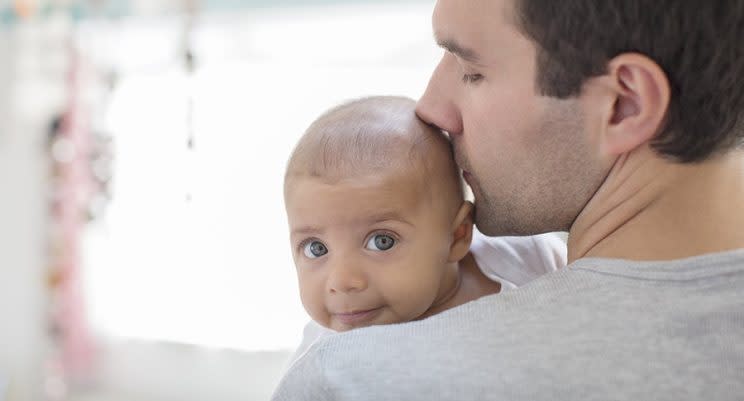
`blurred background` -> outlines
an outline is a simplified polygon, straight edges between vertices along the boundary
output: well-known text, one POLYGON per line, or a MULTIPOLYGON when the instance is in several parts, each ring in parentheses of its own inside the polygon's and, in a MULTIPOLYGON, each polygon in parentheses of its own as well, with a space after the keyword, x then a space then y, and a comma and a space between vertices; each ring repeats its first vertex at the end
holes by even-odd
POLYGON ((0 0, 0 401, 72 400, 76 401, 267 400, 282 374, 308 318, 301 307, 288 242, 281 189, 284 165, 295 141, 319 113, 343 100, 374 94, 421 95, 440 52, 433 43, 430 22, 433 0, 0 0))

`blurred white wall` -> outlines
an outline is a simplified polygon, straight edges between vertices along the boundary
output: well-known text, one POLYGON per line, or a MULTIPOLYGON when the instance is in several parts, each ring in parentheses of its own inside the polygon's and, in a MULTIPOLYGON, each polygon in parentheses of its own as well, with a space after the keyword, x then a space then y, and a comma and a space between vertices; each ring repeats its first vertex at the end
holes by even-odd
POLYGON ((290 354, 283 352, 240 352, 169 343, 142 341, 119 341, 108 341, 104 345, 105 351, 101 356, 100 365, 94 385, 77 389, 68 401, 203 401, 208 400, 231 401, 255 401, 268 400, 288 362, 290 354))
POLYGON ((45 137, 49 119, 61 106, 63 91, 62 81, 64 66, 60 64, 60 26, 28 24, 9 28, 0 26, 0 134, 0 391, 4 379, 8 386, 6 395, 10 401, 36 401, 42 399, 42 380, 43 362, 46 350, 46 291, 44 287, 46 270, 46 202, 47 167, 44 154, 45 137))
POLYGON ((375 94, 394 94, 419 97, 440 54, 432 39, 429 16, 434 2, 370 4, 291 7, 203 17, 193 37, 199 67, 193 78, 186 77, 176 57, 180 30, 178 20, 144 20, 85 26, 86 47, 119 67, 120 78, 107 120, 116 142, 114 197, 105 219, 90 229, 86 254, 89 309, 96 330, 110 338, 134 338, 139 340, 104 345, 96 390, 78 392, 76 400, 111 399, 194 401, 207 398, 225 400, 266 400, 281 376, 292 348, 300 342, 301 329, 308 318, 301 308, 289 246, 282 196, 283 169, 292 147, 309 123, 326 109, 346 99, 375 94), (188 96, 193 97, 196 150, 191 156, 186 149, 186 108, 188 96))
MULTIPOLYGON (((393 2, 267 10, 202 18, 194 39, 200 67, 188 86, 177 58, 181 27, 179 19, 151 19, 83 24, 78 33, 87 56, 116 65, 121 79, 108 117, 117 145, 115 196, 107 220, 90 228, 85 256, 88 312, 101 342, 95 378, 74 388, 69 401, 128 401, 267 400, 285 368, 293 345, 299 343, 301 326, 307 319, 299 303, 286 234, 281 189, 284 163, 297 137, 320 112, 345 99, 371 94, 396 94, 419 97, 439 54, 432 41, 429 20, 432 3, 405 4, 393 2), (197 156, 185 161, 184 109, 187 90, 194 94, 197 156), (186 191, 193 191, 194 201, 187 206, 182 200, 186 191)), ((42 401, 44 362, 49 353, 46 335, 46 258, 47 168, 44 151, 46 130, 53 113, 60 111, 64 100, 64 25, 47 22, 0 29, 0 401, 42 401), (11 380, 8 400, 3 399, 3 379, 11 380)))
POLYGON ((431 38, 430 3, 412 4, 358 4, 259 10, 230 15, 205 16, 193 36, 198 69, 194 76, 187 77, 176 57, 179 43, 179 20, 135 21, 85 27, 85 46, 117 66, 120 78, 106 119, 115 139, 116 154, 112 201, 105 218, 91 226, 85 251, 89 309, 94 326, 106 335, 256 351, 292 349, 308 316, 301 308, 288 238, 282 193, 283 170, 292 147, 309 123, 326 109, 348 99, 376 94, 421 95, 439 53, 431 38), (195 150, 187 150, 189 100, 193 106, 195 150))

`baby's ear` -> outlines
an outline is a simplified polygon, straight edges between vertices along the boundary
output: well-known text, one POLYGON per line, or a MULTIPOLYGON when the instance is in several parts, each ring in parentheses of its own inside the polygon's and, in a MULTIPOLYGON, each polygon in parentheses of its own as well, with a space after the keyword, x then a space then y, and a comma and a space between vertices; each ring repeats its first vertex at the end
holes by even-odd
POLYGON ((453 233, 448 262, 458 262, 467 255, 469 251, 473 233, 473 204, 468 201, 464 201, 461 206, 453 222, 452 229, 452 233, 453 233))

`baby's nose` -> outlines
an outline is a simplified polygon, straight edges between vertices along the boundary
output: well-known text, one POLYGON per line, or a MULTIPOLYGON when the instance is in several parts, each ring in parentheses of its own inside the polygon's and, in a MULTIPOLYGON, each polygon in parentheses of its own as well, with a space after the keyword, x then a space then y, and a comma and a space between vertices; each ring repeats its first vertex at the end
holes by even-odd
POLYGON ((330 270, 327 282, 328 291, 332 293, 340 293, 359 292, 365 290, 367 287, 367 279, 362 269, 356 267, 352 264, 347 262, 341 261, 340 263, 336 263, 332 266, 330 266, 330 270))

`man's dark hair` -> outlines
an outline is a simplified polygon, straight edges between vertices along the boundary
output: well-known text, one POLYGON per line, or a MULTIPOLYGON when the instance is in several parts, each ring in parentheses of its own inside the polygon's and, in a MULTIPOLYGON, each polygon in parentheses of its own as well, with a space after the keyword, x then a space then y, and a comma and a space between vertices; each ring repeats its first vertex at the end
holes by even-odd
POLYGON ((671 99, 664 125, 652 143, 653 148, 662 155, 683 162, 701 161, 716 153, 741 145, 744 140, 744 0, 516 0, 518 28, 538 45, 538 88, 543 95, 564 98, 578 95, 586 79, 605 73, 608 62, 617 55, 629 52, 640 53, 655 61, 666 73, 671 87, 671 99))

